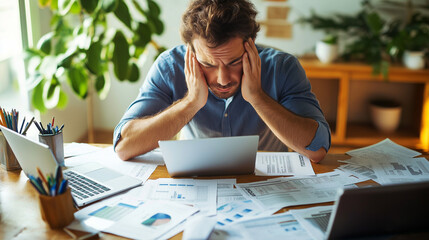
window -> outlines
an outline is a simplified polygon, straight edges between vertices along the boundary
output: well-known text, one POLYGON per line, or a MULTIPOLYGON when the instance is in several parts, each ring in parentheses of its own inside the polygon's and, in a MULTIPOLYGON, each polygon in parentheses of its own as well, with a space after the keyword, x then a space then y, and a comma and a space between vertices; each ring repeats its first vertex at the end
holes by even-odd
POLYGON ((24 1, 21 0, 17 1, 0 1, 0 99, 1 107, 5 107, 7 109, 15 108, 20 109, 29 109, 28 102, 28 95, 22 84, 25 80, 25 70, 23 58, 23 49, 20 19, 20 6, 24 1))

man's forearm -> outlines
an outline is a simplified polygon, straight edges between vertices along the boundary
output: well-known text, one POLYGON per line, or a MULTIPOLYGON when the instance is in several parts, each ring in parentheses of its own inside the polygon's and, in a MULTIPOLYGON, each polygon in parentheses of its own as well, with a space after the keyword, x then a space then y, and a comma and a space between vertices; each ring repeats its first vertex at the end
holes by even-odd
POLYGON ((127 160, 131 158, 147 152, 157 147, 158 147, 158 140, 167 140, 173 138, 194 116, 198 112, 199 108, 185 97, 178 101, 168 108, 160 113, 150 117, 131 120, 124 125, 121 132, 121 137, 115 149, 119 157, 124 160, 127 160))
POLYGON ((322 148, 317 151, 306 150, 306 147, 310 144, 314 137, 318 127, 318 125, 316 121, 312 119, 299 116, 291 112, 278 103, 265 93, 262 93, 258 98, 251 103, 258 114, 267 125, 273 132, 285 145, 317 162, 323 159, 326 154, 326 150, 322 148))

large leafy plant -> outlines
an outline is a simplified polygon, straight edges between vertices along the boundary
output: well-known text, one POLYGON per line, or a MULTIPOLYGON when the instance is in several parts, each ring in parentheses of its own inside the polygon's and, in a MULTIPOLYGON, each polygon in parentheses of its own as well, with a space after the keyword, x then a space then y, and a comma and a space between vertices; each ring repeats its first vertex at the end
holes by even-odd
POLYGON ((110 79, 108 75, 109 66, 113 66, 113 72, 118 80, 134 82, 139 79, 140 73, 137 62, 148 46, 152 45, 160 53, 165 50, 152 39, 153 35, 163 34, 164 26, 160 16, 161 9, 156 2, 151 0, 38 0, 41 7, 49 7, 53 15, 51 22, 51 31, 42 37, 38 42, 36 48, 27 49, 29 78, 27 82, 32 92, 31 102, 34 107, 42 112, 49 108, 61 108, 67 105, 67 96, 63 89, 65 84, 69 84, 73 92, 81 99, 86 99, 91 89, 95 89, 101 99, 105 98, 110 88, 110 79))

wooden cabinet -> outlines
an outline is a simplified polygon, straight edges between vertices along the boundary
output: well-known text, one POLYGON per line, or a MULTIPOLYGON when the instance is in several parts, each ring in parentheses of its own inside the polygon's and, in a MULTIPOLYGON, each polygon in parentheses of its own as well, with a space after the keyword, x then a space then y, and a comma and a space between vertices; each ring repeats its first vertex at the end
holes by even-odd
POLYGON ((335 63, 325 64, 313 58, 302 58, 300 61, 310 81, 317 79, 324 81, 335 79, 338 85, 332 94, 336 96, 336 111, 335 120, 329 121, 332 133, 332 144, 353 146, 360 147, 369 145, 382 140, 387 137, 401 145, 424 151, 429 151, 429 70, 411 70, 401 66, 390 66, 388 80, 384 80, 382 76, 374 76, 372 73, 372 67, 362 63, 335 63), (413 123, 414 125, 419 124, 411 128, 407 127, 403 127, 394 133, 390 134, 383 134, 379 132, 370 124, 354 123, 348 120, 348 112, 353 106, 350 102, 349 96, 352 90, 350 87, 353 81, 380 82, 387 81, 414 84, 418 84, 421 94, 411 97, 416 98, 416 102, 418 106, 418 115, 413 123))

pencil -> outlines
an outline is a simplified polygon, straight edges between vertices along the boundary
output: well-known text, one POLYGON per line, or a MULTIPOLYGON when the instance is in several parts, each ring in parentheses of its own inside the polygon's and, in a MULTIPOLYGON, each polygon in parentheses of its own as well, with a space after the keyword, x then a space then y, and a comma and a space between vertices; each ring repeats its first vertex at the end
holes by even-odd
POLYGON ((7 127, 5 120, 4 113, 3 114, 3 110, 0 106, 0 112, 1 122, 2 126, 7 127))
POLYGON ((52 127, 54 126, 54 122, 55 118, 53 116, 52 121, 52 125, 51 123, 52 127))
POLYGON ((29 123, 28 122, 22 134, 23 135, 25 135, 30 126, 33 122, 35 117, 32 117, 32 118, 29 123))
POLYGON ((41 171, 39 167, 37 167, 37 171, 42 181, 49 187, 49 186, 46 179, 41 171))
POLYGON ((21 134, 25 123, 25 116, 24 118, 21 125, 19 133, 21 134))

